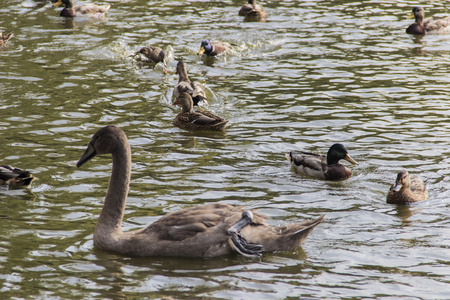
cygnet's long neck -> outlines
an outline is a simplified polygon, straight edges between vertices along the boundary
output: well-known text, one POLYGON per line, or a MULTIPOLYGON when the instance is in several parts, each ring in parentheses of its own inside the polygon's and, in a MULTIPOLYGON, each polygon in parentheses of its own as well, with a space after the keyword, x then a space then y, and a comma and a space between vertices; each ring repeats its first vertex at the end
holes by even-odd
POLYGON ((94 235, 94 241, 102 244, 101 248, 107 248, 105 244, 114 243, 114 236, 122 233, 122 223, 126 201, 128 195, 131 173, 131 152, 129 144, 127 140, 121 140, 112 154, 112 170, 104 205, 97 223, 94 235))

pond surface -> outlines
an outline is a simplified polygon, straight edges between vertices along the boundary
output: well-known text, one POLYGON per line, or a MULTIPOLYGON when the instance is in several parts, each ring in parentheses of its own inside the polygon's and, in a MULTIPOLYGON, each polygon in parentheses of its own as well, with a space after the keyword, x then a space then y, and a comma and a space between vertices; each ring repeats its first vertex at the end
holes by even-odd
MULTIPOLYGON (((246 22, 236 14, 245 1, 113 1, 105 19, 63 19, 49 1, 3 0, 0 5, 0 31, 14 31, 15 36, 6 47, 0 48, 0 162, 33 171, 37 178, 30 189, 9 190, 0 186, 0 294, 3 299, 99 298, 104 299, 172 297, 176 299, 446 299, 450 288, 449 175, 450 100, 449 96, 450 36, 409 37, 405 32, 412 7, 407 1, 263 1, 269 17, 263 22, 246 22), (107 124, 119 125, 129 136, 133 154, 132 182, 124 220, 125 230, 143 227, 169 212, 194 205, 222 202, 258 209, 271 217, 271 225, 310 220, 323 214, 327 217, 296 252, 267 253, 259 261, 231 255, 214 259, 128 258, 93 249, 92 234, 103 203, 111 166, 111 157, 97 157, 78 170, 75 165, 95 130, 107 124), (171 122, 180 109, 172 106, 172 89, 179 80, 174 69, 179 58, 186 62, 190 78, 205 83, 210 101, 208 108, 230 121, 225 134, 192 133, 174 127, 171 122), (294 174, 284 156, 290 149, 325 153, 334 142, 342 142, 359 165, 350 167, 355 175, 347 181, 328 182, 294 174), (430 195, 429 200, 409 206, 386 205, 386 193, 401 168, 426 180, 430 195), (130 55, 145 45, 160 46, 172 53, 165 75, 162 66, 140 61, 130 55), (208 59, 196 55, 204 38, 235 43, 234 51, 223 57, 208 59)), ((448 1, 420 1, 428 15, 450 12, 448 1)))

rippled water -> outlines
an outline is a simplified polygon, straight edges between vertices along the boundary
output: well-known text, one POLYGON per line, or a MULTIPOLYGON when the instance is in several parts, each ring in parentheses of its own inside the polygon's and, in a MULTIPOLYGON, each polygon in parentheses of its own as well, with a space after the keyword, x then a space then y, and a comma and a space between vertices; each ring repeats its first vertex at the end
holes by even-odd
MULTIPOLYGON (((0 50, 0 162, 31 170, 37 177, 31 189, 11 190, 0 188, 0 294, 2 298, 159 298, 167 295, 179 299, 291 299, 300 298, 355 299, 448 299, 450 272, 448 217, 449 213, 449 92, 450 36, 426 36, 419 39, 405 34, 412 3, 401 1, 263 1, 269 16, 265 22, 246 22, 236 14, 244 1, 108 1, 112 6, 105 20, 63 20, 49 2, 5 0, 0 5, 0 30, 14 31, 16 37, 0 50), (127 258, 92 249, 92 233, 102 204, 110 172, 110 157, 96 158, 78 170, 75 166, 92 134, 105 124, 119 125, 129 136, 133 153, 132 182, 123 224, 127 230, 145 226, 167 212, 198 204, 223 202, 257 208, 271 217, 273 225, 327 216, 298 251, 267 254, 259 261, 233 256, 213 259, 127 258), (211 101, 209 108, 230 121, 226 134, 198 134, 179 130, 170 123, 180 108, 171 106, 172 89, 178 80, 175 69, 178 58, 186 62, 190 77, 206 84, 211 101), (359 165, 351 167, 355 176, 344 182, 327 182, 303 177, 292 172, 283 154, 292 149, 325 152, 333 142, 343 142, 359 165), (385 204, 386 193, 401 168, 423 177, 430 191, 430 200, 404 207, 385 204), (162 66, 140 62, 128 56, 146 45, 158 45, 173 53, 165 76, 162 66), (235 44, 235 51, 223 58, 207 59, 196 56, 202 39, 221 39, 235 44)), ((421 2, 429 14, 448 13, 448 2, 421 2)))

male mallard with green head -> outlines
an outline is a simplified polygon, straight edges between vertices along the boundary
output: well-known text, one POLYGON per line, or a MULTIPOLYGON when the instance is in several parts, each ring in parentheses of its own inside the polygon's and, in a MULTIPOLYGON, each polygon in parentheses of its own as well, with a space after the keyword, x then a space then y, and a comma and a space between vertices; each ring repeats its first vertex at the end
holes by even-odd
POLYGON ((313 153, 303 152, 291 152, 285 156, 291 164, 291 165, 298 173, 314 177, 319 179, 336 180, 346 179, 352 176, 352 172, 345 166, 339 163, 339 160, 344 159, 354 164, 358 164, 349 155, 347 150, 344 145, 337 143, 330 147, 326 156, 313 153))
POLYGON ((450 16, 440 19, 429 18, 425 19, 424 16, 424 11, 422 7, 414 7, 411 15, 407 18, 415 18, 415 23, 411 24, 406 30, 406 33, 411 34, 417 35, 434 34, 450 34, 450 16))
POLYGON ((423 181, 416 175, 410 175, 406 170, 402 170, 397 174, 397 178, 395 184, 391 186, 391 187, 387 195, 387 203, 394 204, 406 204, 419 201, 428 199, 428 192, 426 187, 423 181))
POLYGON ((221 117, 214 114, 214 113, 207 111, 193 111, 193 102, 191 97, 187 92, 183 92, 177 99, 173 105, 179 105, 182 107, 182 111, 177 115, 173 121, 174 125, 182 129, 188 130, 192 130, 223 131, 225 128, 228 122, 221 117))
POLYGON ((215 56, 224 52, 232 49, 232 45, 231 44, 226 42, 216 41, 211 42, 208 40, 202 40, 200 49, 197 54, 200 55, 204 54, 208 56, 215 56))
POLYGON ((105 16, 106 12, 110 9, 110 4, 103 5, 89 4, 79 5, 73 6, 73 0, 58 0, 53 6, 55 7, 64 4, 65 8, 61 11, 60 16, 69 17, 81 16, 94 17, 100 18, 105 16))

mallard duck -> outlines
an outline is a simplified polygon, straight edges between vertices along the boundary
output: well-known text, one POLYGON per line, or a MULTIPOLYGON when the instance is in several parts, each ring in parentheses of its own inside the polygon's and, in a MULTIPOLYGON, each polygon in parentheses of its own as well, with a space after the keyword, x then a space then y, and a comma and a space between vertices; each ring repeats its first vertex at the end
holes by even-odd
POLYGON ((10 187, 29 186, 35 178, 29 171, 25 171, 21 169, 9 166, 3 165, 5 166, 0 166, 0 185, 9 185, 10 187))
POLYGON ((104 17, 106 13, 110 8, 109 4, 104 5, 86 4, 73 6, 73 0, 59 0, 52 6, 56 7, 64 3, 65 7, 60 13, 60 16, 69 17, 82 16, 95 17, 99 18, 104 17))
POLYGON ((243 5, 240 10, 239 13, 240 16, 253 17, 266 18, 267 14, 264 8, 260 5, 256 4, 256 0, 248 0, 248 4, 243 5))
POLYGON ((177 99, 181 93, 186 92, 190 94, 192 98, 194 105, 198 105, 199 102, 207 102, 206 97, 206 93, 203 84, 197 81, 191 82, 187 74, 186 64, 180 60, 177 64, 176 72, 179 76, 178 84, 174 87, 173 96, 177 99))
POLYGON ((177 115, 173 121, 174 125, 182 129, 189 130, 198 130, 219 131, 223 131, 228 123, 229 122, 211 112, 207 111, 193 111, 193 102, 191 97, 187 92, 183 92, 172 105, 179 105, 182 107, 182 111, 177 115))
POLYGON ((391 187, 387 195, 387 203, 394 204, 405 204, 419 201, 428 199, 428 192, 426 187, 423 181, 416 175, 410 175, 406 170, 402 170, 397 174, 397 178, 395 184, 391 186, 391 187))
POLYGON ((349 155, 347 150, 344 145, 337 143, 332 145, 328 151, 326 156, 307 152, 291 152, 285 156, 291 164, 292 167, 299 173, 317 178, 319 179, 334 180, 346 179, 352 176, 352 172, 345 166, 339 163, 339 160, 344 159, 354 164, 358 164, 349 155))
POLYGON ((131 179, 131 149, 126 135, 120 128, 113 126, 108 126, 100 129, 92 137, 85 152, 77 163, 78 168, 97 155, 106 154, 112 154, 112 171, 103 207, 94 232, 94 246, 99 249, 114 252, 122 255, 143 257, 148 256, 213 257, 230 254, 236 252, 249 257, 259 257, 263 252, 282 251, 292 251, 298 248, 317 225, 323 221, 324 216, 311 221, 290 224, 282 226, 273 227, 264 222, 267 217, 257 212, 223 203, 216 203, 186 208, 166 214, 145 228, 126 232, 122 232, 122 222, 131 179))
POLYGON ((154 47, 151 46, 147 47, 143 47, 135 54, 141 53, 147 57, 150 60, 155 63, 164 62, 166 57, 166 51, 158 47, 154 47))
POLYGON ((7 34, 3 32, 0 32, 0 46, 2 46, 6 45, 9 40, 15 35, 13 34, 15 33, 11 32, 7 34))
POLYGON ((215 41, 211 42, 208 40, 202 40, 200 49, 197 54, 200 55, 205 54, 208 56, 215 56, 224 52, 228 50, 231 50, 232 48, 231 44, 227 43, 228 42, 215 41))
POLYGON ((415 23, 411 24, 406 30, 406 33, 411 34, 420 35, 424 35, 428 33, 431 34, 450 34, 450 16, 440 19, 429 18, 425 19, 424 16, 424 11, 422 7, 414 7, 411 15, 407 18, 415 18, 415 23))

